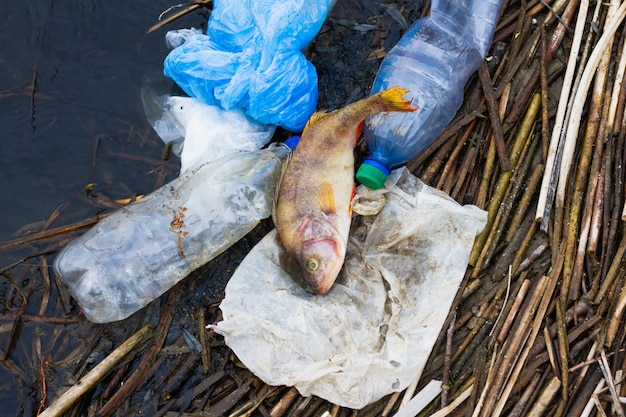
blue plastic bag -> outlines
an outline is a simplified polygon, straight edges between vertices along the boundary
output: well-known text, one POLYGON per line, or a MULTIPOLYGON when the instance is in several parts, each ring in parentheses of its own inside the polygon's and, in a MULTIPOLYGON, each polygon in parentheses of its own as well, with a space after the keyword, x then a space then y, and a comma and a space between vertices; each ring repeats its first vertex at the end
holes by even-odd
POLYGON ((227 110, 240 109, 260 123, 278 125, 292 131, 301 131, 316 107, 318 96, 316 70, 300 51, 313 39, 319 30, 329 10, 329 0, 318 1, 300 0, 283 1, 277 0, 215 0, 206 33, 192 36, 181 45, 170 52, 164 62, 164 74, 171 78, 188 94, 210 104, 218 105, 227 110))

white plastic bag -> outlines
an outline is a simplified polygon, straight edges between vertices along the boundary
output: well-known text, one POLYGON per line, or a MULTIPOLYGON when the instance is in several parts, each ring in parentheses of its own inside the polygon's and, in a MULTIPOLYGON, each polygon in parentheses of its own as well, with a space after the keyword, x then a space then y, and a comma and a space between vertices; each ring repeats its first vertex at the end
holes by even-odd
POLYGON ((181 156, 181 174, 202 164, 209 162, 238 151, 254 151, 259 149, 270 142, 275 130, 275 126, 261 124, 247 117, 241 110, 224 110, 217 106, 204 103, 196 98, 166 95, 158 96, 149 88, 144 88, 142 97, 147 118, 157 133, 165 143, 174 142, 174 151, 181 156))
POLYGON ((364 199, 380 200, 380 194, 385 193, 386 203, 377 216, 359 216, 354 219, 344 268, 330 293, 322 296, 307 293, 281 266, 282 249, 275 231, 270 232, 245 258, 227 285, 225 298, 221 304, 223 320, 211 328, 224 336, 227 344, 249 369, 268 384, 295 386, 303 396, 316 395, 338 405, 358 409, 392 392, 402 390, 421 373, 444 322, 464 274, 474 239, 486 224, 486 213, 475 206, 461 206, 443 193, 426 186, 404 168, 392 172, 384 189, 373 191, 360 187, 356 192, 364 199))

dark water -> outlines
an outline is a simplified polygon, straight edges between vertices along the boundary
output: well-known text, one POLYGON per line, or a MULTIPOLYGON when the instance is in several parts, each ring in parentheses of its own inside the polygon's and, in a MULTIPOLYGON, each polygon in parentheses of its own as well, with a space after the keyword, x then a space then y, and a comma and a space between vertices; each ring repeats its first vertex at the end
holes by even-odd
POLYGON ((99 135, 114 134, 137 126, 147 128, 140 96, 142 80, 147 76, 161 75, 163 59, 168 51, 164 38, 166 30, 202 23, 202 15, 196 13, 163 29, 146 35, 147 29, 155 23, 160 13, 173 3, 167 0, 110 1, 82 0, 61 1, 49 0, 20 1, 16 0, 1 0, 0 8, 0 191, 2 198, 0 205, 0 241, 8 240, 21 226, 47 219, 56 208, 81 194, 86 184, 93 180, 91 171, 94 142, 99 135))
MULTIPOLYGON (((198 11, 151 34, 146 33, 162 12, 172 4, 169 0, 75 0, 67 1, 45 0, 1 0, 0 8, 0 243, 9 240, 17 233, 40 231, 43 222, 58 208, 60 215, 50 228, 93 217, 103 208, 88 202, 84 189, 87 184, 97 181, 96 190, 105 193, 114 189, 131 194, 149 192, 155 184, 155 175, 143 164, 114 157, 93 163, 96 146, 158 159, 161 145, 145 120, 141 97, 142 82, 149 78, 168 82, 161 76, 163 60, 168 51, 164 38, 166 30, 201 25, 207 20, 198 11), (151 136, 151 144, 140 138, 151 136)), ((53 346, 37 342, 43 333, 52 334, 58 326, 40 326, 27 323, 21 330, 9 359, 27 374, 20 377, 3 362, 0 366, 0 416, 35 415, 38 401, 33 375, 38 375, 38 365, 27 358, 39 357, 38 350, 72 350, 83 339, 89 336, 89 328, 77 326, 66 328, 53 346)), ((38 314, 43 285, 38 277, 20 276, 18 283, 22 287, 32 285, 36 288, 24 314, 38 314)), ((3 305, 2 313, 17 311, 5 298, 12 285, 0 275, 0 301, 3 305)), ((0 324, 0 356, 9 349, 8 338, 11 322, 5 318, 0 324)), ((0 252, 0 269, 23 256, 19 251, 0 252)), ((54 316, 63 315, 58 302, 52 301, 45 313, 54 316)), ((53 289, 51 300, 58 295, 53 289)), ((177 171, 170 168, 169 177, 177 171)))

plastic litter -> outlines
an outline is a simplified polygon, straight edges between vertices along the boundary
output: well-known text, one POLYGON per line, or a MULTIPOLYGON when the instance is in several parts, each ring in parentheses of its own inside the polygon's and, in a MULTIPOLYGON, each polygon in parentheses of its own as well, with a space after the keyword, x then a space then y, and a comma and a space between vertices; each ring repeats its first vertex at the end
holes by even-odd
POLYGON ((181 45, 172 50, 164 61, 164 74, 175 81, 186 93, 207 103, 218 105, 226 110, 239 109, 260 123, 278 125, 292 131, 300 131, 316 107, 318 96, 316 70, 300 51, 316 36, 334 1, 316 1, 291 0, 287 1, 260 1, 246 0, 240 1, 214 0, 206 34, 182 34, 189 38, 181 45))
POLYGON ((256 123, 239 111, 225 111, 192 98, 160 97, 165 109, 155 124, 173 136, 185 135, 182 162, 183 168, 179 177, 145 197, 111 214, 65 247, 57 256, 54 266, 57 275, 67 286, 89 320, 101 323, 124 319, 154 300, 191 272, 218 255, 247 234, 263 219, 271 214, 275 184, 280 175, 282 163, 291 151, 284 144, 274 144, 262 150, 258 149, 271 138, 274 128, 256 123))
POLYGON ((257 150, 269 143, 275 131, 275 127, 254 122, 241 111, 227 111, 213 105, 209 105, 197 99, 189 97, 165 95, 154 97, 155 93, 148 88, 144 88, 142 97, 147 118, 157 133, 165 143, 174 142, 174 150, 181 158, 181 174, 192 168, 237 151, 250 151, 257 150))
POLYGON ((490 46, 503 0, 432 0, 430 16, 417 20, 384 58, 373 85, 371 95, 396 85, 409 89, 413 99, 413 104, 420 108, 411 113, 380 114, 367 118, 363 132, 370 153, 357 172, 357 180, 373 189, 382 187, 390 169, 412 159, 433 143, 452 119, 463 102, 464 86, 469 78, 481 65, 490 46))
POLYGON ((402 390, 422 372, 464 275, 474 239, 486 224, 486 212, 474 206, 461 206, 442 192, 425 185, 403 167, 392 172, 384 188, 376 191, 358 186, 355 210, 383 208, 376 216, 357 216, 353 220, 346 262, 338 280, 328 295, 320 296, 308 293, 281 266, 282 249, 275 231, 270 232, 244 259, 227 285, 225 297, 221 304, 223 320, 210 328, 223 335, 227 344, 247 367, 268 384, 295 386, 303 396, 316 395, 341 406, 358 409, 392 392, 402 390))

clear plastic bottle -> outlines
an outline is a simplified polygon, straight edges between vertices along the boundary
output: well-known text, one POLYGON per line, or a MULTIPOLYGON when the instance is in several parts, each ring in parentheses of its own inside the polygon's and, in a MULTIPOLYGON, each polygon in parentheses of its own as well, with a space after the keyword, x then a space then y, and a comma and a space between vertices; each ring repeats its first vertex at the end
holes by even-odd
POLYGON ((290 150, 285 144, 272 144, 267 149, 245 152, 236 152, 187 171, 174 180, 138 201, 113 213, 67 246, 58 254, 54 265, 55 271, 91 321, 102 323, 124 319, 154 300, 191 272, 217 256, 252 230, 262 219, 270 216, 273 203, 274 188, 281 172, 282 162, 288 157, 290 150))
POLYGON ((391 168, 406 162, 416 156, 434 142, 454 116, 462 104, 465 83, 481 64, 491 43, 501 6, 503 0, 432 0, 430 16, 417 20, 385 57, 377 74, 371 95, 396 85, 409 89, 414 103, 420 109, 411 113, 383 113, 367 118, 363 133, 370 153, 357 172, 357 180, 374 190, 382 187, 391 168))

